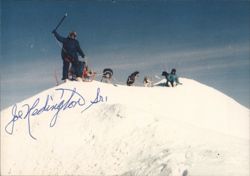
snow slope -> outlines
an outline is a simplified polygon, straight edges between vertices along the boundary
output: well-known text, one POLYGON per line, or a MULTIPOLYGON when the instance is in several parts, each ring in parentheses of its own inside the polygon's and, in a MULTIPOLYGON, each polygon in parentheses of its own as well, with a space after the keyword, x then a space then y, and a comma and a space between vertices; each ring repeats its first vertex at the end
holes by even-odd
POLYGON ((14 106, 1 111, 1 175, 103 175, 144 176, 148 175, 161 176, 185 176, 189 175, 210 176, 246 176, 250 175, 249 156, 249 110, 239 104, 231 98, 212 88, 189 79, 182 78, 183 85, 172 88, 158 86, 152 88, 140 87, 129 87, 120 85, 116 86, 95 81, 89 83, 71 82, 52 88, 21 102, 14 106))

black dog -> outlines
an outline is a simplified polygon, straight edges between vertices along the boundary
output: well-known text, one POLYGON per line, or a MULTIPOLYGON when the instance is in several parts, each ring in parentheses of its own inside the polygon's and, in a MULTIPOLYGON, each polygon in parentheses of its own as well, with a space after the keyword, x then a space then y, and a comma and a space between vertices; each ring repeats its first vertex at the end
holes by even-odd
POLYGON ((162 76, 165 76, 166 80, 165 86, 169 87, 169 81, 171 84, 173 88, 173 81, 170 80, 170 75, 167 71, 163 71, 162 74, 162 76))
POLYGON ((139 72, 137 71, 136 71, 130 75, 127 80, 127 85, 130 86, 135 82, 135 78, 138 76, 139 72))

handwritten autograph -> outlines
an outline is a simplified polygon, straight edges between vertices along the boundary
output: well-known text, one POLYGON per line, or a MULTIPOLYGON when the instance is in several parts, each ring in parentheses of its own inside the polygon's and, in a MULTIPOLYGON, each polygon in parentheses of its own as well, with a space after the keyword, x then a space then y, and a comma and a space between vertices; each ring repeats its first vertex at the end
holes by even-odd
POLYGON ((107 102, 107 96, 103 96, 102 97, 100 88, 97 88, 96 95, 94 99, 88 102, 86 102, 85 98, 79 93, 76 90, 76 88, 72 89, 67 89, 59 88, 54 90, 60 93, 60 98, 58 102, 54 102, 53 97, 54 96, 48 95, 47 96, 45 102, 46 103, 40 103, 42 102, 40 98, 37 98, 31 105, 29 104, 25 104, 21 106, 21 110, 18 110, 18 108, 16 104, 12 106, 12 117, 11 121, 9 121, 5 127, 5 131, 12 136, 16 122, 20 119, 25 119, 27 120, 27 124, 28 130, 30 137, 36 140, 36 138, 32 135, 31 130, 31 117, 34 117, 39 115, 45 112, 55 112, 50 122, 50 127, 54 127, 57 121, 60 112, 77 107, 82 107, 82 109, 81 113, 82 113, 94 105, 101 102, 107 102), (70 96, 66 96, 65 94, 68 94, 69 92, 70 96))

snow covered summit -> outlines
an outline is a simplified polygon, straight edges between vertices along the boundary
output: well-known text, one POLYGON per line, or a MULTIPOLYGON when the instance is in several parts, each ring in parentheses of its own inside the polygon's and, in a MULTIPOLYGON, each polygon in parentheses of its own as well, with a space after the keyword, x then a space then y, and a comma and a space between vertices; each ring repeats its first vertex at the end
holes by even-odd
POLYGON ((47 90, 30 98, 1 111, 1 175, 89 175, 154 176, 170 176, 205 175, 216 176, 220 175, 241 176, 249 175, 249 109, 245 108, 229 97, 212 88, 189 79, 181 78, 182 85, 172 88, 158 86, 150 88, 142 87, 129 87, 120 85, 116 86, 95 81, 91 82, 70 82, 47 90))

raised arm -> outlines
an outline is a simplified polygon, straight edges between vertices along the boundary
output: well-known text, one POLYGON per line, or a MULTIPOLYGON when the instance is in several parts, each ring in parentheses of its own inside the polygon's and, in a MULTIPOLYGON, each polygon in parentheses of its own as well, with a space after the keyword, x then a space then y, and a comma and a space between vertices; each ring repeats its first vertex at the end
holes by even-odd
POLYGON ((61 42, 62 44, 64 42, 65 38, 61 36, 55 31, 53 31, 53 33, 57 40, 61 42))

